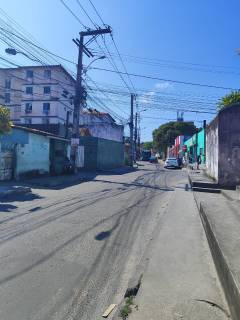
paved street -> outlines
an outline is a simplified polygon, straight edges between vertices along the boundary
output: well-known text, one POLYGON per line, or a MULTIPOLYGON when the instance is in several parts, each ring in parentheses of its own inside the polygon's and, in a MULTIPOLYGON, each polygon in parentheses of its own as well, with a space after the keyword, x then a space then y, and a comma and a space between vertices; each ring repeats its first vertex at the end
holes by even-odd
POLYGON ((154 233, 159 227, 175 189, 185 190, 187 176, 185 171, 173 170, 164 170, 159 165, 151 164, 141 164, 138 170, 124 174, 99 175, 92 181, 73 185, 59 190, 33 189, 33 195, 26 195, 21 198, 10 198, 1 204, 0 239, 0 256, 1 260, 0 275, 0 319, 9 320, 47 320, 75 319, 94 320, 100 319, 103 312, 111 303, 120 303, 127 288, 129 279, 134 275, 136 268, 140 265, 144 265, 148 248, 154 233))

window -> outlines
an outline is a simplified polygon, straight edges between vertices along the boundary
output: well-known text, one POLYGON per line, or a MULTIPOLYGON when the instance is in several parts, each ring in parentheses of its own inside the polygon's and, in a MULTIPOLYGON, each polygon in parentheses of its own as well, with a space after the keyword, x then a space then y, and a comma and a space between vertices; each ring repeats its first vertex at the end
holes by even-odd
POLYGON ((6 89, 10 89, 11 87, 11 80, 10 79, 6 79, 5 82, 5 87, 6 89))
POLYGON ((33 87, 26 87, 26 94, 33 94, 33 87))
POLYGON ((10 103, 10 94, 11 93, 7 92, 5 94, 5 103, 10 103))
POLYGON ((49 124, 50 123, 50 119, 48 117, 44 117, 43 119, 42 117, 42 124, 49 124))
POLYGON ((33 78, 33 70, 27 70, 26 73, 26 78, 33 78))
POLYGON ((31 113, 32 111, 32 103, 26 103, 25 106, 25 112, 27 113, 31 113))
POLYGON ((45 86, 44 89, 44 94, 50 94, 51 90, 51 87, 49 86, 45 86))
POLYGON ((25 118, 24 122, 25 120, 25 124, 32 124, 32 118, 25 118))
POLYGON ((51 70, 44 70, 44 78, 47 79, 51 79, 51 70))
POLYGON ((21 112, 21 106, 15 106, 14 108, 14 112, 21 112))
POLYGON ((43 103, 43 111, 44 113, 48 113, 50 110, 50 103, 43 103))

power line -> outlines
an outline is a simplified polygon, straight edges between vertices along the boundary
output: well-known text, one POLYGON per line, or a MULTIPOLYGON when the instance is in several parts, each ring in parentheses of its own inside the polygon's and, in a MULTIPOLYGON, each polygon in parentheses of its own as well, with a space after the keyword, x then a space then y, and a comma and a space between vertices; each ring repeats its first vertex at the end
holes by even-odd
POLYGON ((64 1, 65 0, 60 0, 61 2, 65 7, 76 19, 86 30, 87 28, 78 17, 64 1))
POLYGON ((131 85, 134 91, 135 94, 136 92, 136 91, 132 81, 127 70, 122 58, 120 54, 117 46, 115 41, 113 37, 113 35, 111 35, 111 40, 112 38, 113 43, 118 54, 119 58, 126 73, 130 83, 131 83, 131 85))
POLYGON ((91 22, 95 27, 99 27, 98 26, 92 19, 88 13, 80 2, 79 0, 76 0, 78 5, 79 5, 82 10, 86 15, 91 22))
MULTIPOLYGON (((214 68, 231 69, 235 69, 233 70, 240 69, 233 66, 214 65, 206 64, 195 63, 180 61, 176 60, 172 60, 155 58, 143 57, 120 53, 122 57, 130 58, 135 60, 139 60, 141 62, 146 62, 148 61, 154 63, 165 63, 182 64, 186 65, 202 67, 207 68, 214 68)), ((90 49, 94 52, 97 52, 96 49, 90 49)), ((114 55, 114 53, 111 54, 114 55)))
MULTIPOLYGON (((196 86, 205 87, 218 89, 231 90, 240 90, 238 89, 229 87, 225 87, 214 85, 209 85, 205 84, 188 82, 175 80, 160 78, 151 76, 129 73, 130 76, 139 77, 149 79, 151 80, 166 81, 174 83, 196 86)), ((91 69, 96 70, 104 71, 112 73, 117 73, 117 71, 108 69, 95 67, 90 67, 91 69)), ((118 71, 120 73, 125 75, 128 73, 118 71)))
POLYGON ((101 16, 95 6, 91 0, 88 1, 91 3, 91 4, 95 12, 101 21, 104 26, 105 26, 105 24, 101 16))

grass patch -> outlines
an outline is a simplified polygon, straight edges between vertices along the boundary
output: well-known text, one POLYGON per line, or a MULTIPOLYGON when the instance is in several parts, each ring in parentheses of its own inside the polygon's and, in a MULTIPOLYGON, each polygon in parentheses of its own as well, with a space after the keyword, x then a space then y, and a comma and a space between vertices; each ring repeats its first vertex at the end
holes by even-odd
POLYGON ((125 299, 125 303, 121 310, 120 311, 120 315, 123 320, 126 320, 128 316, 132 311, 133 300, 134 298, 135 297, 131 296, 125 299))

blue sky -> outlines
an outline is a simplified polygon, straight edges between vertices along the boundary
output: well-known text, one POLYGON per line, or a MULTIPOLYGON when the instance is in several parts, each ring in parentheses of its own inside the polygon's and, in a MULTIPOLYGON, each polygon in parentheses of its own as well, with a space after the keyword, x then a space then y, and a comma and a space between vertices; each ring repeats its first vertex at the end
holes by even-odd
MULTIPOLYGON (((236 0, 204 0, 200 1, 188 0, 174 0, 170 1, 156 0, 93 0, 105 23, 112 27, 114 36, 120 52, 127 55, 149 58, 160 59, 159 66, 146 65, 123 59, 129 72, 153 76, 154 77, 235 88, 239 88, 240 74, 240 57, 236 53, 236 49, 240 47, 239 30, 239 18, 240 2, 236 0), (196 64, 208 65, 208 67, 194 65, 196 64), (180 63, 185 62, 195 64, 193 65, 180 63), (173 62, 165 62, 161 60, 170 60, 173 62)), ((1 8, 5 11, 35 37, 46 48, 73 61, 77 61, 77 50, 71 39, 77 36, 82 27, 66 9, 59 0, 20 0, 10 0, 1 2, 1 8)), ((170 119, 176 119, 176 111, 169 111, 170 102, 165 100, 161 101, 161 97, 185 100, 181 104, 181 108, 189 109, 189 101, 202 101, 207 104, 217 102, 218 98, 227 93, 229 90, 224 90, 183 85, 162 81, 131 77, 135 87, 145 89, 151 97, 155 97, 155 90, 159 91, 161 110, 153 109, 150 100, 139 96, 139 104, 140 110, 148 110, 141 113, 142 140, 150 140, 152 130, 167 121, 159 118, 170 119)), ((123 85, 118 75, 100 71, 89 70, 89 76, 100 84, 123 85)), ((64 0, 86 26, 93 27, 78 5, 76 0, 64 0)), ((126 104, 112 105, 104 99, 104 103, 126 118, 129 117, 130 99, 125 98, 126 104)), ((213 115, 184 112, 185 120, 196 120, 199 127, 203 119, 210 121, 213 115)), ((79 0, 95 22, 101 24, 88 0, 79 0)), ((95 63, 96 67, 112 69, 108 62, 103 60, 95 63)), ((106 36, 106 42, 110 52, 114 52, 114 48, 110 38, 106 36)), ((4 55, 5 46, 0 42, 1 55, 4 55)), ((119 69, 123 70, 121 63, 118 59, 115 60, 119 69)), ((194 102, 191 107, 199 111, 198 103, 194 102)), ((29 61, 21 60, 21 62, 29 64, 29 61)), ((85 65, 90 62, 85 58, 85 65)), ((69 65, 74 71, 75 66, 69 65)), ((91 46, 97 48, 96 44, 91 46)))

